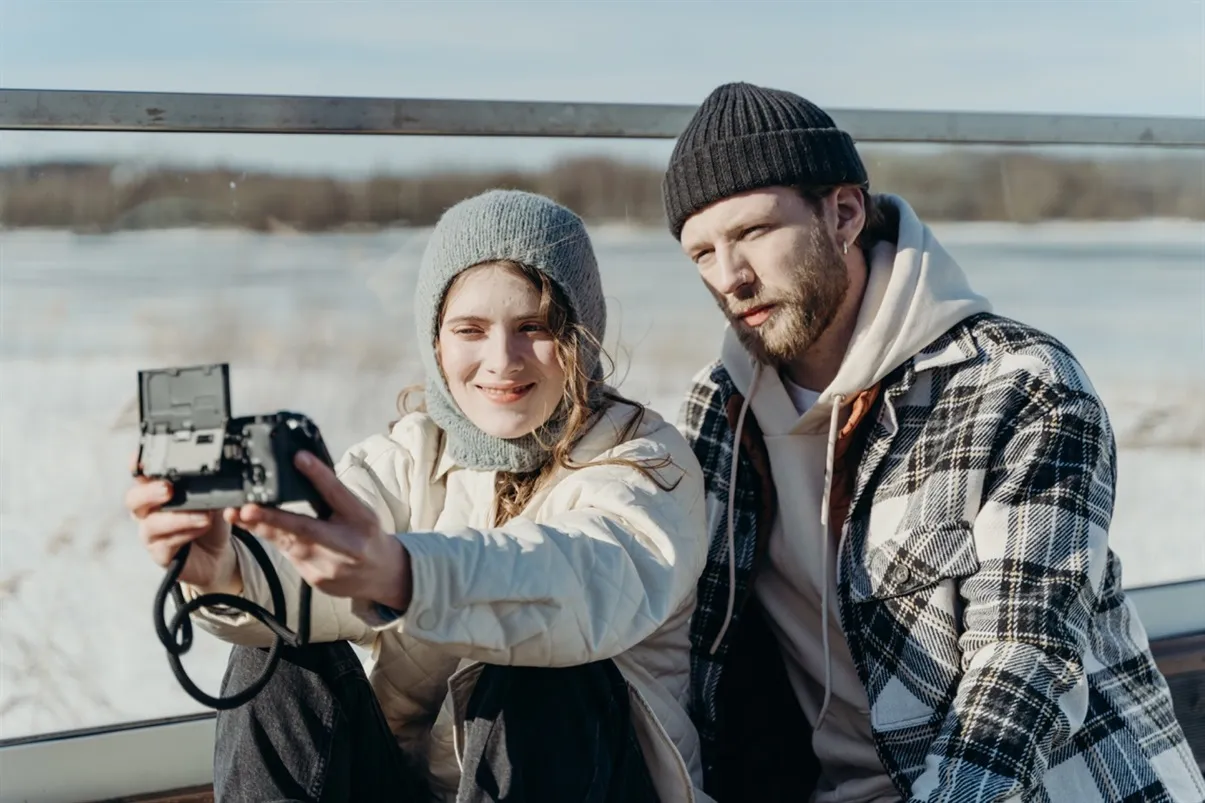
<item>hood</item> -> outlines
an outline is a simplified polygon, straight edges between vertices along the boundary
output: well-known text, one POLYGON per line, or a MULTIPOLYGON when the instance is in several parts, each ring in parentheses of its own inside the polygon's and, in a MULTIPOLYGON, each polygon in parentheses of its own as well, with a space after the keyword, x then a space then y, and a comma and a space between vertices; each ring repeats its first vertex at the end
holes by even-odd
MULTIPOLYGON (((846 400, 871 387, 964 318, 991 309, 990 303, 972 290, 964 272, 905 201, 890 194, 882 197, 899 211, 899 227, 896 243, 881 242, 868 254, 868 278, 854 332, 836 377, 821 393, 815 405, 800 418, 775 371, 760 371, 757 391, 750 405, 765 434, 808 434, 824 431, 836 396, 846 400)), ((720 357, 738 389, 749 398, 756 365, 730 327, 726 328, 720 357)))

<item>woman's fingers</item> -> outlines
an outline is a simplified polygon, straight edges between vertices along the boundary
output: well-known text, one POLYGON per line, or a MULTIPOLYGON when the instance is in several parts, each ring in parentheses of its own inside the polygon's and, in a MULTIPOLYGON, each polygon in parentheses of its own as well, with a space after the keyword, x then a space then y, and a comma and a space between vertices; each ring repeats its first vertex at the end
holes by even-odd
POLYGON ((136 483, 128 488, 125 497, 125 505, 135 518, 141 519, 153 514, 156 508, 171 499, 172 489, 166 481, 148 481, 136 483))
POLYGON ((214 524, 208 513, 200 512, 158 511, 145 516, 141 521, 139 529, 147 543, 177 534, 190 534, 192 538, 204 533, 214 524))
POLYGON ((237 509, 232 509, 231 517, 227 519, 232 525, 240 527, 255 536, 272 543, 284 554, 294 558, 298 557, 292 549, 297 540, 295 536, 287 531, 266 521, 261 512, 266 509, 250 504, 237 509))
MULTIPOLYGON (((342 526, 331 522, 274 508, 251 505, 246 505, 238 513, 238 518, 243 526, 263 538, 270 540, 283 549, 290 549, 295 545, 319 545, 340 553, 348 554, 354 552, 354 544, 350 544, 342 526)), ((301 557, 294 551, 294 557, 301 557)))
POLYGON ((146 547, 156 562, 163 567, 168 564, 180 547, 202 536, 211 529, 212 520, 205 513, 165 512, 156 512, 145 517, 140 523, 139 532, 146 547))
POLYGON ((375 516, 364 502, 339 480, 334 470, 308 451, 301 451, 295 457, 294 462, 299 471, 308 478, 336 515, 353 520, 368 518, 375 520, 375 516))
POLYGON ((166 567, 175 556, 181 547, 197 538, 199 533, 192 532, 188 533, 178 533, 160 538, 150 543, 148 549, 155 563, 162 567, 166 567))

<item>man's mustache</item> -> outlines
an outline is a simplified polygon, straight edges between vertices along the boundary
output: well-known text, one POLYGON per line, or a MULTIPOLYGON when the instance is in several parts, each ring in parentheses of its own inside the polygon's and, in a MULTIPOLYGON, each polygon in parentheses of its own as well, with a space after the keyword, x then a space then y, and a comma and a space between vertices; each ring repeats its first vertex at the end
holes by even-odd
POLYGON ((770 296, 760 295, 750 299, 741 301, 735 306, 727 302, 723 302, 723 308, 728 316, 738 318, 755 309, 770 306, 778 306, 793 303, 794 299, 781 296, 770 296))

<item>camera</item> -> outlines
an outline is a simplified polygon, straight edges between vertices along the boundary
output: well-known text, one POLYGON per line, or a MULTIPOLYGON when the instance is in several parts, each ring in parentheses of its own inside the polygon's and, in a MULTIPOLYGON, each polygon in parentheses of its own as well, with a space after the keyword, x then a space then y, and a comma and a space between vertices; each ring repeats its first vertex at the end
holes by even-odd
POLYGON ((329 508, 307 478, 296 469, 293 461, 298 451, 307 450, 331 467, 332 460, 317 426, 305 415, 287 411, 232 417, 228 363, 139 370, 140 436, 137 475, 170 481, 174 496, 162 508, 180 510, 212 510, 252 503, 274 507, 293 502, 308 502, 321 519, 330 516, 329 508))
MULTIPOLYGON (((212 510, 252 503, 273 507, 292 502, 308 502, 319 519, 330 519, 332 510, 310 481, 293 466, 296 454, 304 449, 329 466, 334 466, 317 426, 306 416, 288 411, 232 417, 227 363, 139 371, 140 441, 135 475, 170 481, 174 496, 161 507, 178 510, 212 510)), ((218 710, 241 706, 262 690, 278 666, 281 646, 299 647, 309 643, 312 588, 302 580, 298 589, 299 621, 296 633, 286 628, 286 600, 281 581, 262 545, 249 532, 232 526, 231 535, 243 543, 261 568, 272 600, 272 612, 243 597, 221 593, 201 594, 186 602, 178 581, 192 546, 186 542, 173 557, 154 598, 154 623, 157 636, 167 651, 171 669, 183 687, 195 700, 218 710), (260 675, 243 689, 225 697, 213 697, 200 689, 185 673, 180 657, 192 647, 191 611, 215 604, 247 613, 273 631, 273 642, 260 675), (170 594, 177 609, 170 623, 164 620, 163 610, 170 594)))

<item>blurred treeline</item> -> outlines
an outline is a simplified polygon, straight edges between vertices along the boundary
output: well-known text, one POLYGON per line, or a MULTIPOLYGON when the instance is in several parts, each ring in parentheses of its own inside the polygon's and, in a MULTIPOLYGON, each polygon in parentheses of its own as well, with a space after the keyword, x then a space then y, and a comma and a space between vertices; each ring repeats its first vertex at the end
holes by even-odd
MULTIPOLYGON (((432 225, 448 205, 490 187, 513 187, 543 193, 570 206, 591 222, 621 222, 644 226, 663 225, 660 167, 596 157, 571 159, 537 171, 454 172, 350 178, 320 177, 216 168, 137 167, 114 163, 44 163, 0 166, 0 227, 57 227, 91 232, 187 226, 231 226, 260 230, 291 229, 305 231, 432 225)), ((1123 220, 1145 218, 1205 219, 1205 163, 1197 156, 1164 155, 1124 158, 1063 158, 1036 153, 954 151, 921 155, 865 152, 873 191, 902 194, 924 219, 951 221, 1123 220)))

